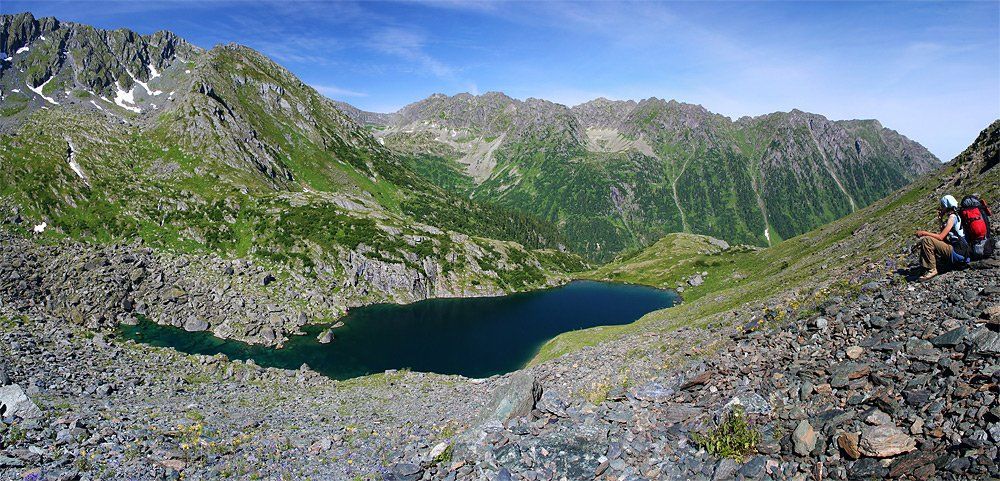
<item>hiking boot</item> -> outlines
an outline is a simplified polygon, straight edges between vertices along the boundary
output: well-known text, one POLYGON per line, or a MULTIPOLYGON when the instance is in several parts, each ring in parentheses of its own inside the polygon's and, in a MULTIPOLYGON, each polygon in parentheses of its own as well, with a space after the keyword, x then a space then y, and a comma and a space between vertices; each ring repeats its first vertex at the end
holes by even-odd
POLYGON ((921 276, 919 278, 920 281, 925 281, 930 279, 938 275, 938 274, 937 270, 933 269, 928 271, 921 276))

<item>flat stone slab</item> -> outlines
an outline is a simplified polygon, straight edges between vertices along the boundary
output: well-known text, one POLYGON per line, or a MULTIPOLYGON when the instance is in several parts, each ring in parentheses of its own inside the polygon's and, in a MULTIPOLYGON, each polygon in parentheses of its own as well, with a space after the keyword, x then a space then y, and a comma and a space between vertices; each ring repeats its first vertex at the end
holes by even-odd
POLYGON ((18 384, 7 385, 0 387, 0 417, 19 417, 23 419, 31 419, 39 417, 43 414, 36 404, 30 400, 18 384))

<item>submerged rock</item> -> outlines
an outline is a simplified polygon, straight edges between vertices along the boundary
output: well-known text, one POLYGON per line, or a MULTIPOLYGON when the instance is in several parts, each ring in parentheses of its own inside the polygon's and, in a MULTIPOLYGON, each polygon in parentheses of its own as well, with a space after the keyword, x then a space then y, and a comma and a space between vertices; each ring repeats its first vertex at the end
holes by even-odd
POLYGON ((330 329, 326 329, 319 334, 317 338, 318 342, 322 344, 327 344, 333 341, 334 337, 333 333, 330 329))

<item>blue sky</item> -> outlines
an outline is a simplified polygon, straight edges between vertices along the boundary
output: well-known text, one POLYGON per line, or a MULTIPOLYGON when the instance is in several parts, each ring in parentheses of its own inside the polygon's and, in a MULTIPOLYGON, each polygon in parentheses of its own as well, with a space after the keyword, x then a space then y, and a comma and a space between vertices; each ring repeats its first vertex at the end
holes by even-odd
POLYGON ((262 51, 328 96, 374 111, 392 111, 434 93, 502 91, 516 98, 537 97, 572 105, 600 96, 616 99, 639 99, 654 96, 699 104, 733 118, 799 108, 835 119, 874 118, 918 141, 946 161, 964 149, 987 124, 1000 117, 1000 2, 801 2, 566 3, 562 2, 325 2, 289 1, 260 2, 211 0, 160 2, 2 1, 2 13, 26 12, 110 28, 129 28, 144 34, 167 28, 203 48, 234 41, 262 51))

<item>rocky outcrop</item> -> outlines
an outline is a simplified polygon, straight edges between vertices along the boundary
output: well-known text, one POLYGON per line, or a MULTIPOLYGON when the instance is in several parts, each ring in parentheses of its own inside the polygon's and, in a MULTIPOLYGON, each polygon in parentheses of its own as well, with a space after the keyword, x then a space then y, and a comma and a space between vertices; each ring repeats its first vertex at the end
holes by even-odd
MULTIPOLYGON (((472 244, 465 245, 464 255, 470 256, 467 269, 447 271, 440 262, 429 257, 414 259, 419 267, 375 257, 368 248, 339 253, 339 270, 318 266, 318 270, 335 274, 311 277, 283 268, 276 272, 252 260, 219 258, 211 255, 182 255, 160 252, 137 244, 100 247, 68 240, 44 247, 20 236, 0 233, 0 300, 25 308, 35 306, 89 328, 105 328, 136 321, 137 315, 190 331, 210 331, 218 337, 278 346, 307 323, 339 317, 352 307, 381 302, 408 303, 435 297, 464 297, 502 295, 508 291, 496 272, 482 270, 473 257, 482 253, 472 244)), ((543 276, 544 285, 555 285, 567 280, 562 274, 550 273, 543 276)), ((518 269, 526 266, 510 265, 505 268, 518 269)))

